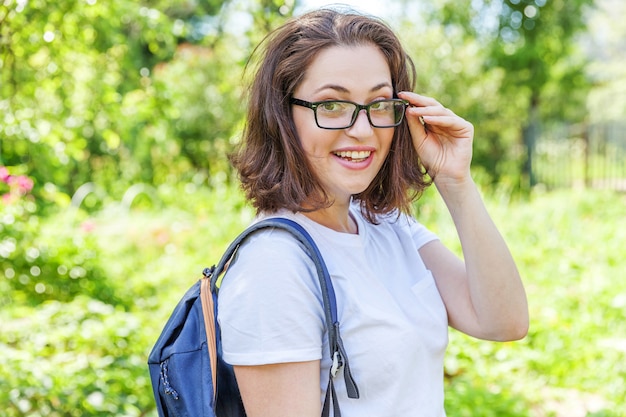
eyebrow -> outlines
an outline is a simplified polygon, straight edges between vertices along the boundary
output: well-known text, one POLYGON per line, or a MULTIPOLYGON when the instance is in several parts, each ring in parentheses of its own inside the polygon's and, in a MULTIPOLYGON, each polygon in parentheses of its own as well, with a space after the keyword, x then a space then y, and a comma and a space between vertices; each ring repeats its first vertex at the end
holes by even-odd
MULTIPOLYGON (((315 90, 315 94, 326 89, 331 89, 340 92, 345 93, 349 93, 349 90, 343 86, 334 84, 326 84, 315 90)), ((383 82, 379 84, 370 89, 370 92, 374 92, 386 87, 388 87, 392 88, 392 85, 388 82, 383 82)))

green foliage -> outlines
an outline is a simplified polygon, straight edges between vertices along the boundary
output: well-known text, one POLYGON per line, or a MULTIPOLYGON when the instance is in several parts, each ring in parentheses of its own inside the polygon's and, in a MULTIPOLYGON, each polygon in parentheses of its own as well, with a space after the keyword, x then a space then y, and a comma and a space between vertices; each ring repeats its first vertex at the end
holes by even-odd
MULTIPOLYGON (((5 238, 3 242, 19 242, 9 256, 0 259, 0 268, 7 279, 0 286, 7 298, 10 293, 10 300, 37 305, 46 300, 69 301, 80 294, 111 303, 116 303, 118 299, 106 281, 106 277, 97 261, 97 249, 94 244, 93 237, 83 230, 75 231, 70 235, 62 229, 63 225, 56 223, 46 223, 40 227, 32 227, 32 221, 28 230, 11 231, 12 238, 5 238)), ((6 298, 3 304, 8 303, 6 298)))
MULTIPOLYGON (((4 2, 0 7, 0 110, 4 116, 0 128, 0 163, 21 168, 36 180, 35 195, 42 196, 46 184, 69 196, 85 182, 94 182, 117 198, 133 183, 140 182, 157 185, 190 180, 196 175, 208 177, 230 171, 226 157, 243 125, 242 68, 251 49, 268 32, 292 14, 298 2, 291 0, 258 0, 246 3, 227 0, 110 2, 63 0, 52 7, 42 0, 4 2)), ((420 23, 415 21, 416 13, 404 13, 396 23, 418 65, 418 91, 434 96, 478 126, 474 163, 491 182, 519 183, 520 164, 523 160, 522 135, 536 101, 551 103, 541 108, 543 120, 558 118, 578 119, 585 116, 583 103, 587 90, 582 71, 582 57, 573 46, 574 35, 580 30, 588 0, 545 2, 446 0, 420 5, 420 23)))
POLYGON ((2 338, 0 345, 0 380, 5 388, 0 393, 4 416, 102 416, 109 415, 140 416, 144 410, 153 408, 150 393, 150 380, 143 370, 145 366, 145 346, 151 342, 149 336, 141 330, 147 315, 139 316, 135 313, 129 313, 82 295, 67 303, 49 301, 36 308, 15 308, 3 317, 2 338))
POLYGON ((521 394, 513 394, 510 388, 502 385, 504 384, 490 386, 475 378, 460 377, 455 379, 448 391, 446 402, 446 411, 451 415, 462 417, 528 417, 528 402, 521 394))
POLYGON ((60 185, 79 186, 73 181, 87 178, 95 164, 119 152, 122 136, 116 122, 123 117, 118 106, 126 93, 140 87, 140 69, 171 56, 175 43, 173 37, 163 37, 171 30, 162 15, 132 2, 115 1, 106 3, 66 0, 55 4, 53 11, 45 1, 5 2, 0 11, 3 16, 0 85, 0 100, 5 122, 0 133, 3 137, 2 159, 8 165, 25 165, 40 185, 49 182, 60 185))
MULTIPOLYGON (((134 121, 128 120, 138 130, 134 140, 133 149, 146 153, 137 155, 140 160, 151 159, 155 169, 152 178, 143 179, 157 184, 179 180, 181 175, 191 169, 202 172, 206 175, 229 171, 227 155, 238 131, 243 112, 241 104, 242 86, 237 83, 241 76, 236 62, 223 59, 227 55, 222 48, 210 48, 185 44, 179 47, 173 59, 168 63, 156 67, 153 75, 156 98, 165 121, 156 126, 149 122, 153 116, 147 108, 143 115, 147 122, 138 124, 134 121), (183 156, 178 165, 172 159, 172 154, 183 156)), ((139 96, 136 102, 129 105, 129 110, 139 104, 144 98, 139 96)))
MULTIPOLYGON (((499 344, 475 340, 452 331, 445 372, 449 377, 447 405, 451 416, 459 409, 462 415, 486 416, 506 404, 509 410, 496 415, 529 416, 556 416, 593 415, 626 416, 620 406, 626 393, 626 285, 620 278, 625 267, 622 248, 626 239, 624 209, 626 202, 624 195, 607 192, 569 191, 544 195, 536 194, 531 200, 514 203, 488 199, 488 205, 510 246, 525 281, 530 305, 531 323, 529 335, 521 342, 499 344), (472 401, 482 401, 483 407, 474 406, 474 414, 470 414, 472 401)), ((428 199, 430 207, 421 211, 430 218, 426 223, 434 228, 446 243, 460 253, 452 225, 436 213, 445 213, 445 207, 438 200, 428 199)))
POLYGON ((587 9, 594 4, 594 0, 569 0, 524 2, 507 0, 503 2, 497 36, 492 51, 492 64, 507 70, 507 87, 515 89, 522 86, 530 92, 530 101, 537 100, 550 104, 541 108, 547 118, 566 117, 577 120, 584 116, 584 101, 590 85, 585 76, 586 59, 572 40, 584 28, 587 9))
POLYGON ((520 178, 520 171, 530 176, 532 167, 526 155, 531 152, 541 125, 557 120, 579 122, 587 117, 585 101, 591 85, 584 71, 588 62, 576 38, 583 31, 587 12, 595 0, 559 1, 442 0, 420 5, 418 11, 424 22, 417 21, 411 2, 406 2, 404 15, 399 16, 399 27, 411 54, 415 59, 418 71, 418 90, 437 99, 476 125, 474 165, 485 173, 485 179, 493 183, 503 183, 525 189, 532 178, 520 178))
MULTIPOLYGON (((223 184, 215 182, 211 194, 192 184, 176 191, 167 186, 157 191, 157 198, 169 204, 175 199, 179 206, 161 211, 145 211, 110 203, 94 217, 83 211, 53 216, 41 221, 33 232, 49 246, 40 252, 55 253, 54 259, 48 258, 40 264, 43 272, 17 288, 4 269, 0 276, 0 291, 4 295, 0 319, 0 385, 12 388, 0 391, 0 403, 6 416, 137 416, 155 413, 146 360, 149 351, 178 298, 200 275, 202 268, 215 261, 234 231, 251 220, 252 214, 244 205, 241 195, 223 184), (89 258, 80 277, 72 280, 55 272, 56 260, 69 268, 80 256, 89 258), (42 292, 42 282, 52 290, 42 292), (76 236, 89 241, 78 242, 76 236)), ((19 258, 8 263, 15 272, 20 266, 19 258)), ((20 235, 24 242, 31 238, 20 235)))
POLYGON ((56 3, 53 9, 44 1, 10 2, 0 5, 0 107, 4 119, 0 126, 0 162, 10 166, 21 166, 41 186, 51 183, 70 196, 83 183, 92 181, 118 195, 132 183, 139 181, 158 184, 184 177, 193 170, 210 174, 225 170, 224 155, 241 119, 240 89, 232 87, 238 84, 239 57, 224 47, 232 38, 210 34, 208 27, 219 28, 221 21, 208 22, 209 14, 220 12, 223 2, 205 1, 192 6, 187 2, 161 2, 153 6, 148 2, 64 0, 56 3), (198 42, 200 38, 210 46, 190 46, 189 41, 198 42))
POLYGON ((0 204, 0 229, 2 233, 0 241, 0 270, 4 278, 0 282, 0 306, 14 302, 37 305, 46 300, 68 301, 81 294, 106 302, 113 303, 118 301, 112 290, 105 281, 105 277, 96 261, 96 250, 93 239, 86 228, 76 231, 66 227, 66 222, 53 221, 42 224, 36 215, 37 209, 36 201, 30 193, 33 185, 31 179, 26 176, 12 176, 5 167, 0 167, 1 184, 5 183, 10 186, 10 192, 4 195, 0 204))

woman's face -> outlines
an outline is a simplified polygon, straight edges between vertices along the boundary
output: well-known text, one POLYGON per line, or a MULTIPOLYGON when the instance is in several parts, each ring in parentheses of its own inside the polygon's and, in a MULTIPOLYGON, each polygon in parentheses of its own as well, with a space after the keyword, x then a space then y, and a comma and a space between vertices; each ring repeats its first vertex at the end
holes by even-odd
MULTIPOLYGON (((293 116, 296 129, 309 162, 331 200, 340 203, 348 202, 351 195, 363 192, 376 176, 389 152, 395 128, 375 128, 370 125, 365 109, 360 111, 356 120, 351 127, 339 130, 326 130, 317 126, 313 109, 293 104, 293 116)), ((294 98, 310 102, 329 100, 346 100, 361 104, 367 104, 375 100, 393 98, 394 94, 389 67, 385 58, 381 51, 373 45, 335 46, 322 50, 307 69, 304 79, 294 92, 294 98)))

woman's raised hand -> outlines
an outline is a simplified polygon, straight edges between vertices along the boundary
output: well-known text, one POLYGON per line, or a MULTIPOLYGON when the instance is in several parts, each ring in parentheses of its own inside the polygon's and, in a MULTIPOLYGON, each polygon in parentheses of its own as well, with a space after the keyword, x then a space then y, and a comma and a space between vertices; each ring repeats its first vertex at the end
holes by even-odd
POLYGON ((422 163, 431 177, 438 183, 444 181, 461 182, 470 178, 470 166, 472 155, 472 144, 474 132, 473 125, 442 105, 435 99, 410 92, 402 92, 397 95, 402 99, 407 100, 410 104, 406 111, 407 120, 415 148, 422 163))

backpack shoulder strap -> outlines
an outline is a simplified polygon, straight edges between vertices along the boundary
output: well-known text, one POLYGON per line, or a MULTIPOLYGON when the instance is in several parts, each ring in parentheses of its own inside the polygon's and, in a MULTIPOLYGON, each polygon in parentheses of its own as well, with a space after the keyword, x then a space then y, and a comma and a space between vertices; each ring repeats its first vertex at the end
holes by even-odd
POLYGON ((326 267, 318 248, 309 234, 303 227, 294 221, 284 218, 268 218, 252 225, 241 233, 229 246, 226 250, 220 261, 212 272, 211 277, 211 291, 217 293, 219 290, 217 283, 219 278, 226 268, 235 253, 243 241, 251 234, 261 229, 268 228, 279 228, 289 232, 303 244, 315 265, 319 279, 322 292, 323 301, 325 306, 326 322, 332 324, 337 323, 337 317, 336 300, 333 285, 326 267))
MULTIPOLYGON (((337 312, 336 299, 333 285, 329 273, 318 248, 311 236, 301 225, 291 219, 276 217, 278 218, 267 218, 252 225, 242 232, 228 247, 218 264, 214 267, 205 269, 203 273, 206 278, 210 279, 210 291, 215 294, 219 291, 217 283, 220 276, 224 271, 236 251, 246 237, 258 230, 268 228, 277 228, 285 230, 292 234, 305 248, 315 265, 320 285, 324 307, 326 325, 329 335, 330 356, 333 362, 331 370, 327 398, 328 400, 329 392, 336 407, 337 402, 335 396, 332 380, 340 367, 344 367, 344 377, 349 398, 359 398, 358 388, 351 374, 347 356, 341 340, 337 312)), ((328 401, 325 401, 324 407, 326 410, 328 401)), ((337 413, 337 407, 334 412, 337 413)))

